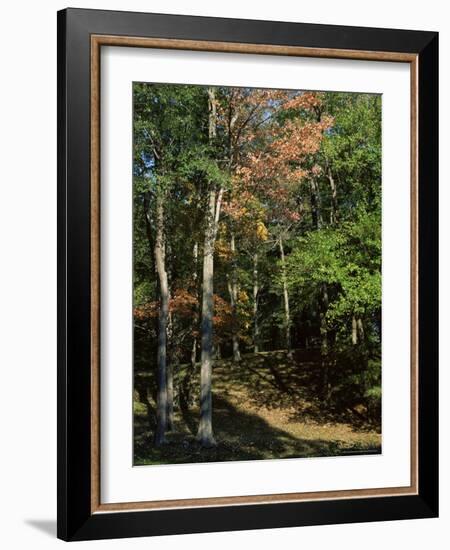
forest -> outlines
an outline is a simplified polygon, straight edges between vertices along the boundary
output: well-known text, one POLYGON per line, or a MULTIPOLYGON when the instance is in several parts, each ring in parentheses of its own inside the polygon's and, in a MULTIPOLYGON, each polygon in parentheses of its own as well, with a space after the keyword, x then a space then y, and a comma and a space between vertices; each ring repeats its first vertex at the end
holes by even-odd
POLYGON ((381 453, 381 96, 369 94, 142 83, 133 83, 133 289, 134 349, 134 465, 140 465, 381 453))

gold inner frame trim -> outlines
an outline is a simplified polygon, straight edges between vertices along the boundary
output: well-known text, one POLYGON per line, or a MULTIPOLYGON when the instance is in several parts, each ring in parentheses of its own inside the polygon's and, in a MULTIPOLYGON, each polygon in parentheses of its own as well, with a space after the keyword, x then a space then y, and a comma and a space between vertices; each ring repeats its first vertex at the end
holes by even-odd
POLYGON ((418 495, 418 222, 418 55, 409 53, 353 50, 239 43, 133 37, 109 35, 91 35, 90 100, 91 126, 90 130, 91 238, 91 384, 91 513, 118 512, 122 511, 209 507, 303 501, 411 495, 418 495), (411 100, 410 108, 411 148, 411 192, 410 196, 411 250, 411 389, 410 393, 411 409, 411 425, 410 486, 381 488, 240 496, 111 503, 101 503, 100 480, 100 267, 100 194, 101 190, 100 169, 100 46, 131 47, 252 54, 400 62, 410 64, 411 100))

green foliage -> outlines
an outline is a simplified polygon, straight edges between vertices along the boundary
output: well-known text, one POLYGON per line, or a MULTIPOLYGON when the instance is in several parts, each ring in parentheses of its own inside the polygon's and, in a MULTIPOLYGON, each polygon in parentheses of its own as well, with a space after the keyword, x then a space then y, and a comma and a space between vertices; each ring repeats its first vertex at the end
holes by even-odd
MULTIPOLYGON (((210 140, 208 90, 201 86, 135 83, 133 87, 134 118, 133 123, 133 296, 135 311, 135 369, 154 373, 156 362, 157 311, 159 292, 153 257, 156 197, 164 199, 165 262, 169 281, 171 314, 167 356, 174 366, 190 363, 194 337, 200 343, 199 316, 201 312, 202 261, 208 190, 224 190, 214 257, 214 344, 225 360, 232 355, 232 331, 237 332, 242 353, 252 352, 256 342, 260 351, 269 352, 286 348, 285 289, 290 302, 290 328, 293 348, 319 354, 314 362, 329 371, 329 408, 360 399, 375 420, 380 408, 381 374, 381 95, 328 92, 315 94, 316 102, 282 110, 280 98, 266 100, 256 89, 216 88, 218 121, 216 138, 210 140), (283 145, 284 127, 300 128, 329 120, 319 134, 303 134, 310 148, 302 155, 302 143, 283 145), (231 309, 230 284, 234 277, 239 291, 236 309, 231 309), (254 174, 245 171, 256 157, 264 159, 254 174), (352 345, 354 322, 359 322, 357 345, 352 345), (236 251, 230 251, 231 233, 235 236, 236 251), (279 246, 280 236, 284 246, 284 261, 279 246), (282 154, 294 155, 284 164, 282 154), (232 124, 243 127, 231 132, 232 124), (256 288, 256 316, 254 294, 256 288)), ((299 96, 297 92, 288 92, 289 97, 299 96)), ((295 141, 295 131, 289 135, 295 141)))
MULTIPOLYGON (((328 227, 320 230, 308 232, 305 236, 298 238, 292 242, 292 250, 286 262, 286 276, 289 287, 297 298, 298 307, 308 307, 318 299, 324 284, 330 288, 331 298, 326 316, 331 322, 338 322, 353 315, 368 316, 376 312, 381 306, 381 237, 379 212, 369 213, 359 208, 356 220, 352 222, 345 222, 336 227, 328 227)), ((280 286, 280 273, 275 279, 280 286)))

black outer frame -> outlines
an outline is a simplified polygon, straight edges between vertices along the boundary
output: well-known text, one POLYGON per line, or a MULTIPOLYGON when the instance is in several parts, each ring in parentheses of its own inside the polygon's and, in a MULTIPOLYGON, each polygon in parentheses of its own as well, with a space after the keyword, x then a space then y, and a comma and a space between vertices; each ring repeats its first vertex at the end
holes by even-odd
POLYGON ((58 12, 58 491, 57 536, 64 540, 79 540, 236 530, 436 517, 438 513, 438 83, 438 33, 430 32, 321 25, 77 9, 69 8, 58 12), (91 492, 90 333, 90 34, 100 34, 342 49, 411 53, 419 55, 418 138, 419 294, 419 419, 419 494, 411 496, 376 497, 304 502, 294 502, 91 514, 90 505, 91 492))

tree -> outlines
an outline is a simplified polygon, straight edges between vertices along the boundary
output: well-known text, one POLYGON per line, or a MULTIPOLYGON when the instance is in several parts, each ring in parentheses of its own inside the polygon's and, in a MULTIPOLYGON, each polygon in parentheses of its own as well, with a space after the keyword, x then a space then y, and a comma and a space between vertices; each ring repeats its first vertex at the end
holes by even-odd
MULTIPOLYGON (((203 258, 203 282, 202 305, 201 336, 200 420, 197 437, 202 447, 210 447, 216 444, 213 434, 212 421, 212 372, 214 297, 213 281, 214 269, 214 249, 224 188, 220 183, 217 189, 217 182, 213 177, 208 183, 207 197, 208 197, 206 212, 203 258)), ((209 141, 213 147, 216 136, 217 114, 216 92, 211 86, 208 90, 209 106, 209 141)))
POLYGON ((158 279, 158 300, 159 304, 157 360, 157 399, 155 445, 162 445, 165 441, 165 433, 172 422, 173 410, 173 370, 171 362, 168 369, 168 332, 170 292, 169 269, 167 264, 168 234, 167 227, 171 222, 173 199, 178 195, 181 188, 185 189, 186 176, 189 172, 192 160, 203 146, 201 131, 197 130, 202 117, 201 106, 204 93, 202 89, 188 86, 173 87, 168 85, 151 86, 139 83, 134 85, 134 149, 134 172, 138 194, 135 200, 143 203, 142 213, 145 219, 149 244, 153 248, 154 264, 158 279))
POLYGON ((300 93, 284 98, 277 110, 262 148, 261 141, 257 139, 258 152, 250 151, 244 165, 240 170, 240 174, 244 181, 256 188, 262 202, 268 205, 270 224, 275 241, 279 250, 281 280, 284 314, 283 328, 288 356, 292 358, 291 339, 291 317, 288 287, 285 274, 286 270, 284 242, 288 236, 291 228, 300 219, 302 207, 299 191, 302 183, 312 172, 309 167, 309 159, 319 151, 324 132, 330 127, 332 120, 328 115, 316 120, 310 120, 308 114, 321 106, 321 95, 312 93, 300 93))
POLYGON ((290 368, 295 368, 303 349, 317 350, 325 397, 332 406, 333 385, 351 385, 352 374, 337 357, 350 348, 361 372, 368 372, 369 362, 378 355, 381 333, 380 281, 381 257, 381 98, 370 95, 135 83, 133 87, 134 119, 133 245, 135 369, 148 373, 147 406, 155 445, 177 438, 179 410, 199 405, 199 425, 190 429, 202 447, 214 447, 213 412, 213 361, 233 359, 233 371, 246 370, 248 354, 285 349, 290 368))

